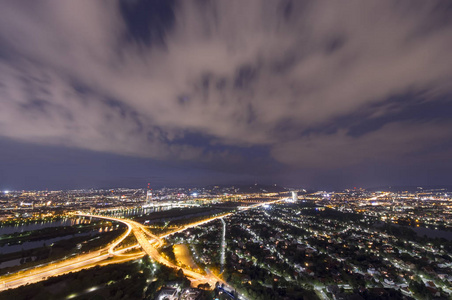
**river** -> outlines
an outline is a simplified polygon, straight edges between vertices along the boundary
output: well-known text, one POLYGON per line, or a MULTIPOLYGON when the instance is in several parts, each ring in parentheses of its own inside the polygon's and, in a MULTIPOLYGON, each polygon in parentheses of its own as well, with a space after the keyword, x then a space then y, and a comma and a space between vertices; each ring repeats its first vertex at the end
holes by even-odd
MULTIPOLYGON (((6 244, 0 247, 0 255, 8 254, 21 251, 42 247, 44 244, 48 246, 56 242, 77 237, 86 236, 86 237, 99 235, 103 232, 111 231, 114 227, 103 227, 101 228, 95 228, 88 232, 79 233, 33 241, 25 241, 19 244, 6 244)), ((76 217, 74 218, 64 218, 53 221, 42 221, 12 225, 8 225, 0 226, 0 236, 19 232, 23 232, 43 229, 45 228, 65 226, 71 226, 81 224, 90 224, 92 219, 83 217, 76 217)), ((19 265, 20 259, 14 259, 0 263, 0 268, 11 267, 9 266, 19 265)))
POLYGON ((54 221, 42 221, 12 225, 6 225, 0 226, 0 236, 6 234, 11 234, 17 232, 21 232, 28 231, 37 230, 50 227, 69 226, 81 224, 87 224, 91 221, 87 218, 83 218, 79 217, 77 218, 64 218, 54 221))

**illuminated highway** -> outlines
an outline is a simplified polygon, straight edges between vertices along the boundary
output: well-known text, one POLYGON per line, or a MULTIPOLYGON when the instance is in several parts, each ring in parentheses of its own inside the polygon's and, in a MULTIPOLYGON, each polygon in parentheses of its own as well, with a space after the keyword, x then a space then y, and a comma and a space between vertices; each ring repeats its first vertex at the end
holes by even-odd
POLYGON ((85 217, 102 219, 119 222, 124 224, 128 227, 128 231, 126 233, 120 241, 118 241, 111 246, 109 250, 111 254, 116 254, 114 250, 114 248, 122 242, 132 231, 136 235, 137 232, 141 232, 145 234, 154 240, 158 244, 159 244, 163 243, 162 239, 159 237, 151 233, 147 228, 147 227, 139 223, 129 219, 124 219, 99 215, 81 214, 76 214, 79 216, 85 217))
MULTIPOLYGON (((94 253, 86 256, 70 259, 48 265, 41 268, 37 268, 23 272, 19 272, 7 277, 0 278, 0 291, 21 286, 22 285, 38 282, 52 276, 57 276, 76 271, 97 265, 111 256, 110 254, 101 254, 99 250, 94 253)), ((126 258, 114 260, 107 263, 120 263, 136 259, 142 256, 142 254, 138 253, 126 258)))
POLYGON ((171 235, 187 230, 187 229, 195 227, 206 224, 217 219, 221 218, 226 217, 233 214, 234 213, 227 213, 225 214, 224 214, 206 219, 205 219, 201 221, 191 223, 184 226, 180 228, 160 236, 160 239, 163 239, 171 235))
POLYGON ((222 235, 221 248, 221 257, 220 261, 221 271, 219 272, 223 273, 224 269, 225 260, 226 242, 226 238, 225 240, 226 234, 226 224, 223 218, 221 218, 222 223, 223 227, 222 235))
MULTIPOLYGON (((143 225, 137 222, 131 220, 97 215, 81 214, 78 216, 104 219, 123 223, 128 227, 127 231, 110 245, 100 250, 73 258, 25 271, 20 271, 11 275, 0 277, 0 291, 21 286, 26 284, 38 282, 52 276, 56 276, 90 267, 97 265, 105 265, 111 263, 117 263, 135 259, 142 257, 142 253, 130 254, 122 254, 139 246, 135 245, 115 251, 116 247, 121 244, 130 233, 134 234, 143 251, 147 254, 154 260, 171 268, 182 269, 185 275, 192 278, 192 283, 209 283, 212 287, 218 282, 226 283, 209 271, 205 274, 201 274, 194 271, 178 267, 163 257, 156 248, 164 244, 163 239, 168 236, 187 229, 202 225, 217 219, 231 215, 234 213, 227 213, 200 221, 191 223, 171 232, 159 237, 153 234, 143 225), (118 255, 118 258, 109 262, 105 259, 118 255)), ((286 199, 282 199, 250 206, 244 209, 250 209, 265 205, 276 203, 286 199)))
MULTIPOLYGON (((120 262, 138 258, 140 254, 123 255, 122 253, 132 249, 136 247, 136 245, 117 251, 113 251, 132 231, 132 226, 128 223, 120 219, 109 218, 112 220, 120 222, 128 226, 127 231, 117 239, 109 246, 97 251, 61 261, 48 264, 44 266, 34 268, 30 270, 20 271, 11 275, 0 277, 0 291, 11 288, 15 288, 25 284, 38 282, 45 279, 50 276, 56 276, 82 269, 87 267, 91 267, 106 259, 115 255, 118 256, 127 256, 119 260, 113 260, 112 263, 120 262)), ((80 216, 93 217, 90 215, 82 215, 80 216)))

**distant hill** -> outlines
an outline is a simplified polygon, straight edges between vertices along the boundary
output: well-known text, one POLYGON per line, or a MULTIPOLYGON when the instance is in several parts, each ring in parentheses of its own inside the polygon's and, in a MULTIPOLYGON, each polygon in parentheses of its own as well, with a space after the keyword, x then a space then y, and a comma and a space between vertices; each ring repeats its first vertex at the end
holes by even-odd
POLYGON ((448 185, 435 185, 427 186, 429 185, 424 186, 420 185, 418 186, 385 186, 369 188, 366 190, 371 191, 387 191, 396 192, 401 191, 416 192, 441 189, 446 189, 446 191, 452 191, 452 186, 448 185))
POLYGON ((254 184, 241 184, 237 185, 223 185, 209 186, 206 188, 211 189, 218 189, 227 191, 231 193, 267 193, 286 192, 289 190, 285 188, 277 185, 254 184))

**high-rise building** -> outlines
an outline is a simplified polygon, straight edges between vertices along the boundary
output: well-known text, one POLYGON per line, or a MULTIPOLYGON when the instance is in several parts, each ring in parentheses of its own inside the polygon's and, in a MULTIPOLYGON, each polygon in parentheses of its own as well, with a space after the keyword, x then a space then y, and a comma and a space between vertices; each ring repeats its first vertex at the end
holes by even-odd
POLYGON ((296 191, 292 191, 292 199, 293 201, 297 201, 298 199, 298 195, 296 191))
POLYGON ((152 201, 152 190, 147 190, 146 201, 146 205, 150 205, 152 201))
POLYGON ((146 197, 145 206, 150 206, 152 203, 152 189, 150 187, 150 183, 147 184, 146 197))

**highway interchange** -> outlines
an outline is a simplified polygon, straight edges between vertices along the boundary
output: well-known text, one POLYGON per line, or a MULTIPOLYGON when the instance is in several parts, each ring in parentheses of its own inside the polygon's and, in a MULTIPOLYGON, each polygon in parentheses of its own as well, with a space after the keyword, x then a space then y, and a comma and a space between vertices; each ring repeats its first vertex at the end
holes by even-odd
MULTIPOLYGON (((208 283, 212 288, 216 282, 226 283, 221 279, 208 270, 203 274, 177 266, 165 258, 159 253, 158 248, 165 243, 163 239, 171 235, 185 230, 191 228, 202 225, 217 219, 226 217, 234 213, 228 213, 191 223, 171 232, 159 237, 150 232, 147 227, 137 222, 127 219, 118 218, 80 213, 76 214, 82 217, 97 218, 124 223, 127 227, 127 231, 121 236, 110 244, 100 250, 59 261, 54 262, 27 270, 23 270, 16 273, 0 277, 0 291, 18 287, 26 284, 39 282, 53 276, 57 276, 98 265, 104 265, 112 263, 120 263, 136 259, 144 256, 143 252, 128 254, 124 253, 128 251, 140 247, 152 259, 171 268, 182 269, 183 273, 191 279, 193 285, 197 285, 203 283, 208 283), (138 244, 118 250, 116 248, 132 233, 138 242, 138 244)), ((250 206, 245 209, 251 209, 266 204, 271 204, 286 199, 281 199, 274 201, 250 206)))

